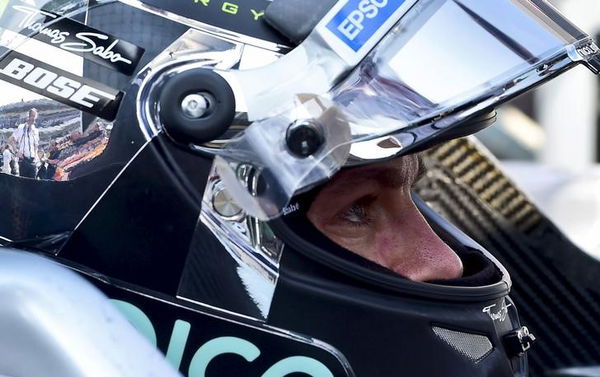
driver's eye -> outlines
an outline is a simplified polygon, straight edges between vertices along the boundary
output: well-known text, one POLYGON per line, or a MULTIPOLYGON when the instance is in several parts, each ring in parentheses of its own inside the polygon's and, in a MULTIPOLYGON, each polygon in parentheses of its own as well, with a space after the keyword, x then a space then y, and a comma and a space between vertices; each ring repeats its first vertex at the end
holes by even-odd
POLYGON ((340 214, 340 218, 345 222, 353 226, 365 226, 370 224, 374 221, 369 215, 369 207, 371 203, 376 199, 372 197, 365 197, 358 200, 353 203, 348 207, 340 214))
POLYGON ((358 204, 354 204, 344 213, 343 218, 350 223, 354 224, 361 225, 365 222, 367 215, 365 208, 358 204))

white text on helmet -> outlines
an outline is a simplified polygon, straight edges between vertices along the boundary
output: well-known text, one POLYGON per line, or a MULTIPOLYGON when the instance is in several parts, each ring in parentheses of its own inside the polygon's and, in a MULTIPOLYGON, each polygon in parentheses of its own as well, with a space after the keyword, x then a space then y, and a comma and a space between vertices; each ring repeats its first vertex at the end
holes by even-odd
POLYGON ((376 17, 380 9, 386 6, 389 0, 361 0, 358 4, 358 8, 349 13, 347 17, 339 24, 338 29, 340 32, 350 40, 354 40, 364 28, 363 24, 364 18, 371 19, 376 17))
POLYGON ((7 76, 46 91, 50 93, 72 101, 87 108, 91 108, 101 99, 100 96, 110 100, 114 100, 115 96, 111 94, 69 78, 62 76, 43 68, 35 66, 18 58, 14 58, 13 60, 0 70, 0 74, 7 76))

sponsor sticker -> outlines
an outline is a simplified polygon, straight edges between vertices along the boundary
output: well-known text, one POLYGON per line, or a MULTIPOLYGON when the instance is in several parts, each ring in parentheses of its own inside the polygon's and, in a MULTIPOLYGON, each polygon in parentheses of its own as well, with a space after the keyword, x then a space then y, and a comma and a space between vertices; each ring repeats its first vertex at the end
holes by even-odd
POLYGON ((503 322, 508 316, 508 308, 512 306, 512 304, 507 304, 504 300, 501 305, 494 304, 484 307, 482 310, 483 313, 487 313, 490 318, 494 321, 498 321, 503 322))
POLYGON ((133 74, 144 52, 142 48, 135 45, 71 19, 59 15, 49 11, 39 9, 24 3, 12 5, 8 8, 2 18, 1 26, 72 53, 76 54, 94 62, 128 75, 133 74))
POLYGON ((583 57, 588 57, 592 55, 598 54, 600 52, 600 48, 593 42, 590 43, 585 45, 578 48, 577 49, 578 54, 583 57))
MULTIPOLYGON (((175 1, 153 0, 144 0, 144 4, 159 8, 165 11, 172 12, 230 32, 233 31, 259 40, 271 42, 284 46, 288 45, 289 41, 271 27, 263 19, 265 15, 265 10, 273 0, 179 0, 175 1)), ((259 46, 263 46, 262 42, 259 46)))
POLYGON ((0 79, 23 88, 42 95, 78 109, 95 115, 103 119, 111 121, 115 119, 123 93, 91 80, 73 74, 14 51, 12 51, 0 61, 0 79))
POLYGON ((326 27, 346 45, 354 51, 358 52, 362 46, 366 45, 367 43, 395 12, 404 4, 406 0, 349 0, 343 7, 342 6, 329 22, 326 27))

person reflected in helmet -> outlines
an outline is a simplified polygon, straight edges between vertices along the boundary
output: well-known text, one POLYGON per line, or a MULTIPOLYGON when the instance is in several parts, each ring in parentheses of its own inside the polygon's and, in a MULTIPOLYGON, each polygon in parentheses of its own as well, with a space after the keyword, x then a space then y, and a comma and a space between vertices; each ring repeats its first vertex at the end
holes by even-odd
POLYGON ((307 213, 307 217, 320 232, 342 247, 391 270, 408 279, 421 282, 457 279, 463 275, 463 265, 458 255, 434 232, 416 206, 411 197, 411 188, 423 171, 422 163, 417 155, 413 154, 365 167, 359 167, 340 171, 316 196, 307 213))

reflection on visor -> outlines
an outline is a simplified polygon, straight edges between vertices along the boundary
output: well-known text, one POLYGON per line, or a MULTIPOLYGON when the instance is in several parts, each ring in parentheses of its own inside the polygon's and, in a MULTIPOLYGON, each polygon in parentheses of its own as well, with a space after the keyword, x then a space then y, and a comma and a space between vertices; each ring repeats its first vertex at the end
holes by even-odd
MULTIPOLYGON (((312 98, 322 106, 317 112, 308 110, 309 103, 299 98, 283 114, 253 123, 240 137, 229 143, 215 161, 221 175, 240 204, 251 214, 263 219, 278 216, 294 194, 307 189, 325 180, 345 165, 373 161, 391 154, 381 150, 381 145, 393 145, 399 153, 406 153, 414 146, 433 139, 441 133, 582 62, 594 71, 598 71, 598 49, 588 36, 571 24, 543 1, 533 0, 498 1, 491 3, 478 0, 422 0, 413 5, 398 23, 347 77, 327 93, 317 93, 312 98), (323 142, 307 156, 299 156, 290 149, 289 128, 292 124, 317 121, 323 134, 323 142), (238 174, 241 165, 247 168, 249 163, 262 177, 261 190, 251 190, 243 175, 238 174), (390 134, 389 140, 377 143, 372 157, 356 145, 390 134), (333 124, 319 118, 326 113, 336 113, 333 124)), ((340 40, 329 42, 335 35, 313 33, 307 40, 310 44, 320 37, 326 43, 340 44, 340 40)))

